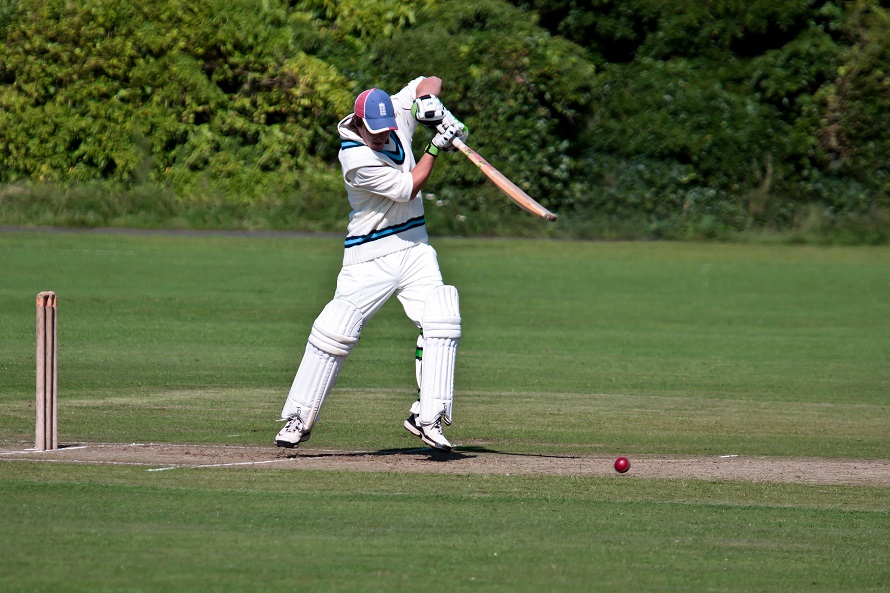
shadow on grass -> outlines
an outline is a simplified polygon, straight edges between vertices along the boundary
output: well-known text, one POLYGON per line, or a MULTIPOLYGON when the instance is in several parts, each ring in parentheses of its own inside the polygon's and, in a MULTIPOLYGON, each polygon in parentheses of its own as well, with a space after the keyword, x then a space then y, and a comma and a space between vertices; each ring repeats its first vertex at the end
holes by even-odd
POLYGON ((524 457, 553 458, 574 458, 574 455, 561 455, 534 453, 503 452, 482 446, 471 445, 465 446, 460 445, 449 451, 442 451, 430 447, 385 449, 374 451, 364 451, 324 452, 299 454, 295 452, 287 456, 310 458, 327 458, 331 457, 344 458, 376 457, 383 456, 398 456, 402 455, 409 456, 426 455, 428 461, 445 462, 476 458, 480 454, 506 455, 524 457))
POLYGON ((351 458, 408 455, 415 456, 419 454, 423 455, 427 455, 427 460, 440 462, 461 460, 475 457, 475 455, 466 455, 457 451, 443 451, 427 447, 421 448, 409 448, 387 449, 375 451, 331 452, 324 452, 304 454, 297 454, 296 452, 288 456, 308 458, 351 458))
POLYGON ((467 452, 485 454, 492 454, 525 457, 551 458, 568 459, 572 459, 577 457, 577 455, 562 455, 556 454, 534 453, 509 452, 501 451, 482 446, 474 445, 467 445, 465 446, 459 446, 454 448, 467 452))

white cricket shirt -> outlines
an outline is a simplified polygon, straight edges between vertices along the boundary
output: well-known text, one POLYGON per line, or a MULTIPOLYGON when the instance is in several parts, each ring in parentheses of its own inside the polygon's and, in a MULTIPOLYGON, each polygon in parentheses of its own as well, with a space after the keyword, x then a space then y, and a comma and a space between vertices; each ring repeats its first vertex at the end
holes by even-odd
POLYGON ((346 116, 338 125, 341 142, 339 157, 346 189, 351 208, 343 262, 344 266, 368 261, 428 241, 421 194, 410 200, 413 182, 410 172, 415 165, 411 143, 417 124, 411 112, 416 95, 416 87, 424 77, 419 77, 411 82, 395 95, 391 96, 398 129, 392 132, 382 151, 375 151, 365 145, 360 136, 345 127, 354 115, 346 116))

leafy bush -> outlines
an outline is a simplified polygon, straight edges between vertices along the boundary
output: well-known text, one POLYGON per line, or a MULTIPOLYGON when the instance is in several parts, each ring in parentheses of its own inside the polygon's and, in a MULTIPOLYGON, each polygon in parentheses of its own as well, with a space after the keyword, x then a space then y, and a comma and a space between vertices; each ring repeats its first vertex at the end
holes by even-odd
POLYGON ((663 2, 652 0, 599 0, 588 5, 571 1, 517 0, 515 4, 540 13, 542 25, 584 46, 598 67, 594 106, 589 122, 589 151, 585 160, 589 193, 582 216, 605 220, 600 196, 610 196, 607 211, 626 220, 658 221, 648 235, 683 235, 697 217, 714 229, 797 228, 818 211, 823 230, 849 227, 854 220, 885 221, 890 210, 890 158, 890 82, 885 64, 890 63, 890 25, 886 11, 876 0, 858 0, 849 4, 803 0, 741 2, 737 0, 663 2))
POLYGON ((199 3, 170 0, 155 2, 41 0, 21 6, 0 48, 0 75, 5 83, 0 89, 0 182, 32 179, 65 184, 109 179, 127 186, 148 179, 184 194, 200 193, 207 182, 246 201, 271 191, 280 191, 282 184, 263 179, 263 173, 273 172, 287 178, 283 185, 293 187, 302 169, 326 168, 339 143, 325 126, 351 103, 346 79, 330 66, 300 50, 295 32, 312 25, 289 12, 283 3, 256 4, 246 0, 215 0, 199 3))
POLYGON ((417 75, 438 75, 446 82, 442 100, 471 128, 470 143, 534 197, 563 216, 557 225, 541 225, 506 202, 465 158, 452 154, 431 180, 430 219, 433 232, 523 234, 595 237, 722 237, 765 229, 795 232, 797 237, 887 241, 890 216, 890 16, 881 0, 679 0, 670 4, 657 0, 449 0, 210 0, 198 4, 177 0, 0 0, 0 186, 0 221, 19 223, 54 212, 58 224, 215 225, 243 228, 342 228, 345 206, 336 158, 339 142, 335 127, 361 89, 376 85, 392 92, 417 75))

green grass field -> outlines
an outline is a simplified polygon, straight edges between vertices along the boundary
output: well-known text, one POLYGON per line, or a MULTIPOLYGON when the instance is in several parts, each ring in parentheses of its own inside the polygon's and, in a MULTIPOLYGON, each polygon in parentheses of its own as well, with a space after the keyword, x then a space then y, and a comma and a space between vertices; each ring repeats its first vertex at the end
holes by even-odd
MULTIPOLYGON (((0 591, 492 591, 640 591, 815 592, 890 591, 890 486, 649 479, 632 476, 590 477, 332 471, 238 467, 151 472, 133 465, 39 462, 22 455, 0 455, 0 591)), ((446 281, 459 287, 464 327, 457 368, 455 425, 445 431, 451 440, 518 454, 755 456, 890 459, 890 247, 828 247, 682 243, 613 243, 434 239, 446 281)), ((17 452, 34 445, 34 297, 42 289, 59 294, 60 440, 64 443, 182 443, 268 447, 280 424, 276 420, 315 316, 332 295, 342 253, 338 238, 15 231, 0 234, 0 449, 17 452)), ((381 450, 418 446, 400 425, 414 396, 414 329, 394 299, 367 325, 305 449, 381 450)))

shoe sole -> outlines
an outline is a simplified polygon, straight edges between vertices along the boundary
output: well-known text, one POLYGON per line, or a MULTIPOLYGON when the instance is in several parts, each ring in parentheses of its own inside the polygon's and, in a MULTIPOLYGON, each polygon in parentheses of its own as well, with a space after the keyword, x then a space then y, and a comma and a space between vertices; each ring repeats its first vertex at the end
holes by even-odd
POLYGON ((447 445, 443 445, 432 440, 427 438, 425 435, 421 434, 420 437, 423 442, 429 446, 441 451, 451 452, 453 446, 447 445))
POLYGON ((421 437, 422 433, 419 428, 418 428, 413 424, 406 419, 403 424, 406 430, 415 436, 421 437))
POLYGON ((275 443, 277 446, 287 448, 297 448, 300 443, 308 441, 311 435, 311 431, 301 436, 300 440, 295 443, 285 440, 281 440, 276 438, 275 443))

